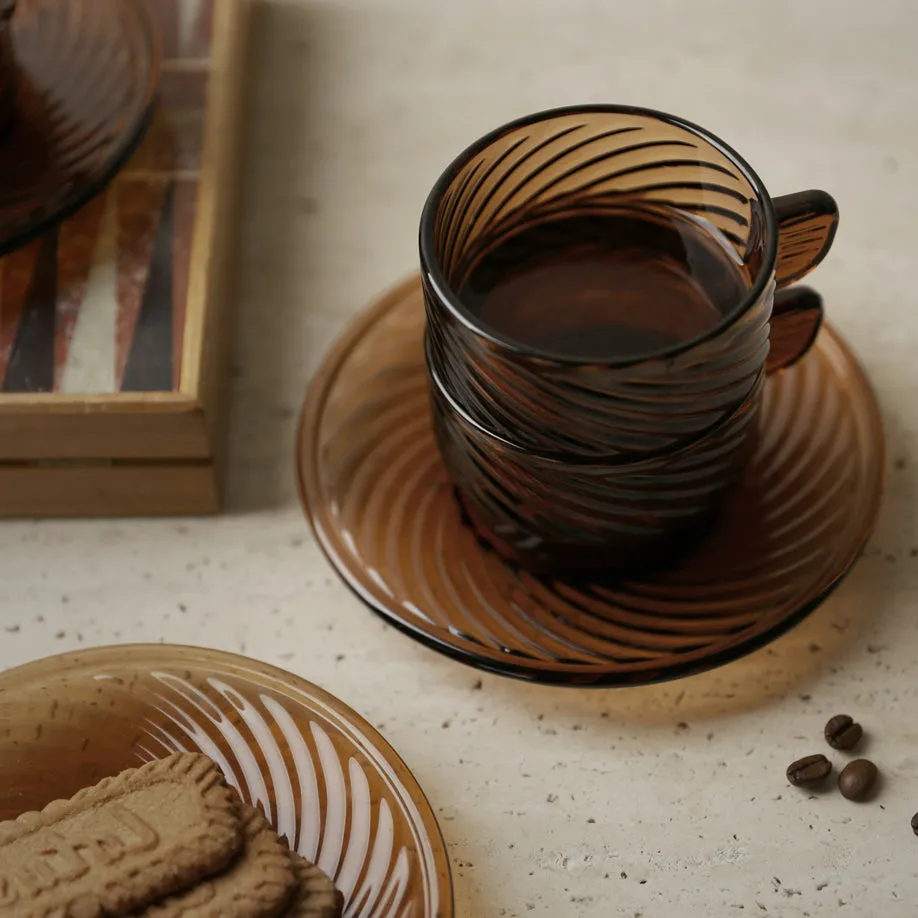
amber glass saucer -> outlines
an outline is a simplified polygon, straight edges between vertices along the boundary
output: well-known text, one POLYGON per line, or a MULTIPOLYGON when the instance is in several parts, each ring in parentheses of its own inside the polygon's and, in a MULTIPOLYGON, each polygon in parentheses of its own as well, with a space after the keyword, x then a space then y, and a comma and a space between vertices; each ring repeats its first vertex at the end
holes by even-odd
POLYGON ((308 393, 301 422, 297 461, 303 502, 318 541, 343 579, 370 607, 414 637, 443 652, 482 669, 541 682, 574 685, 638 684, 684 676, 719 665, 762 646, 810 613, 840 581, 860 553, 874 525, 881 498, 885 451, 880 415, 870 385, 849 348, 831 327, 824 328, 810 353, 800 363, 769 378, 761 412, 757 449, 742 483, 713 530, 692 553, 665 574, 641 580, 538 578, 509 566, 480 543, 464 523, 432 436, 423 355, 424 306, 416 276, 380 300, 358 317, 325 359, 308 393))
POLYGON ((0 19, 12 7, 8 26, 0 22, 0 106, 9 97, 8 117, 0 110, 0 256, 16 248, 67 216, 107 184, 140 140, 153 105, 160 64, 160 44, 143 0, 0 0, 0 19))
POLYGON ((453 918, 453 901, 449 863, 432 809, 405 764, 372 727, 337 699, 298 677, 250 659, 208 650, 162 644, 101 648, 47 659, 0 673, 0 820, 12 818, 123 770, 179 750, 200 751, 214 759, 245 800, 261 807, 280 834, 333 878, 345 897, 346 918, 453 918))

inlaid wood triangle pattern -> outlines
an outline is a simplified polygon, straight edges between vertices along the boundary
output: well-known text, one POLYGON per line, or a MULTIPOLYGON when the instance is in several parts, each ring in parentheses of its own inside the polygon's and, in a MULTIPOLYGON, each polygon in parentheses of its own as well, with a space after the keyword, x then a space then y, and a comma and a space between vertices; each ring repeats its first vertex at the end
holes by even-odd
POLYGON ((164 56, 156 115, 140 147, 112 183, 71 218, 27 246, 0 259, 0 390, 4 393, 55 392, 77 394, 103 394, 121 391, 171 391, 178 387, 203 136, 215 0, 144 0, 162 36, 164 56))

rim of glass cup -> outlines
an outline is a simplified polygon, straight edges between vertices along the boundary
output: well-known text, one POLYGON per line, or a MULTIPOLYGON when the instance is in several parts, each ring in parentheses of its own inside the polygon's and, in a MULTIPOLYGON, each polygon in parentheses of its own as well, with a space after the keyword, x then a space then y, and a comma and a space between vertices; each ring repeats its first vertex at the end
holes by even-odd
POLYGON ((720 138, 700 126, 680 117, 649 108, 612 104, 596 103, 561 107, 540 111, 503 124, 484 135, 461 152, 440 175, 426 199, 420 220, 419 243, 422 274, 438 298, 459 321, 475 334, 516 355, 572 366, 602 366, 612 368, 633 366, 652 360, 674 357, 718 336, 756 303, 770 281, 776 265, 778 245, 776 216, 771 198, 763 182, 744 158, 720 138), (746 296, 715 325, 692 339, 654 351, 612 360, 600 357, 575 357, 529 346, 505 336, 484 324, 468 309, 448 283, 436 254, 435 224, 438 206, 449 185, 463 166, 508 131, 560 117, 592 113, 638 115, 661 121, 692 133, 729 158, 758 195, 764 212, 766 244, 763 262, 746 296))

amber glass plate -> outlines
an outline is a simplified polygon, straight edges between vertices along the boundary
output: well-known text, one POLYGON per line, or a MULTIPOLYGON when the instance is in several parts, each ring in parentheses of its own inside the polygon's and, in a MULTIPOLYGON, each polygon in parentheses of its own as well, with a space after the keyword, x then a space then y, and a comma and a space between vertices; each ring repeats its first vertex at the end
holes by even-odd
POLYGON ((841 580, 861 551, 875 523, 881 497, 885 449, 879 411, 869 383, 850 350, 831 327, 824 328, 810 353, 799 364, 768 379, 756 451, 743 482, 712 532, 683 561, 663 575, 641 580, 538 578, 509 566, 481 545, 463 521, 432 436, 423 352, 424 309, 419 279, 413 278, 362 313, 326 358, 308 392, 299 435, 298 466, 303 503, 319 543, 345 582, 373 609, 420 641, 482 669, 541 682, 575 685, 637 684, 688 675, 723 663, 763 646, 813 610, 841 580))
POLYGON ((167 645, 106 647, 47 659, 0 673, 0 819, 12 818, 122 770, 179 750, 201 751, 215 760, 246 801, 261 806, 278 831, 302 854, 318 864, 344 893, 346 918, 452 918, 453 904, 448 858, 431 808, 404 763, 373 728, 338 700, 313 685, 279 669, 241 657, 209 650, 167 645))
MULTIPOLYGON (((13 250, 72 212, 110 180, 141 138, 153 105, 160 64, 160 44, 142 0, 16 0, 8 27, 10 41, 4 43, 0 24, 0 104, 11 86, 13 96, 8 125, 0 134, 0 255, 13 250)), ((0 0, 0 19, 3 7, 11 0, 0 0)))

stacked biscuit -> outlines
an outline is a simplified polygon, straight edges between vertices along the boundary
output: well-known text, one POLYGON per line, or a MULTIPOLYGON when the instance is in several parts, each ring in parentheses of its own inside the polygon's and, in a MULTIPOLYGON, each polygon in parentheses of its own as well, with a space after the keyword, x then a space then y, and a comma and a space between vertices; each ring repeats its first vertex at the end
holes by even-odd
POLYGON ((41 812, 27 813, 10 822, 0 823, 0 914, 5 918, 95 918, 125 916, 152 918, 341 918, 341 896, 321 870, 289 850, 258 811, 240 802, 210 758, 197 754, 177 754, 103 781, 67 800, 52 802, 41 812))

